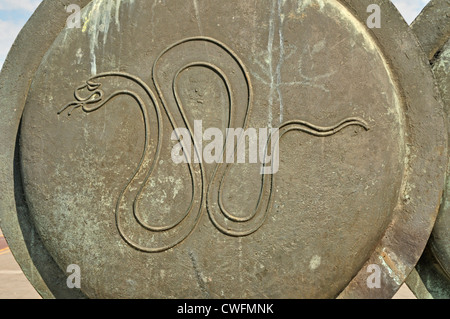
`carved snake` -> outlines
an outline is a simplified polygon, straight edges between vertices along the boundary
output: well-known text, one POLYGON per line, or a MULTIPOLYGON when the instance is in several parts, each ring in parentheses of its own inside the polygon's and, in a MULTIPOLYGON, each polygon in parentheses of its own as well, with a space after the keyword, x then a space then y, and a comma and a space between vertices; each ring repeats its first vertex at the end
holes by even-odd
MULTIPOLYGON (((202 67, 212 70, 225 84, 229 101, 229 108, 227 126, 246 129, 250 112, 253 104, 253 91, 249 73, 241 59, 228 47, 219 41, 208 37, 191 37, 178 42, 165 49, 156 59, 153 66, 152 77, 157 93, 153 92, 146 83, 137 77, 123 72, 108 72, 93 76, 86 83, 75 90, 75 101, 67 104, 59 111, 58 115, 68 110, 68 116, 78 107, 88 114, 101 108, 118 95, 126 95, 132 97, 138 105, 143 117, 145 129, 145 144, 141 159, 132 177, 120 194, 115 208, 116 225, 122 238, 131 246, 141 251, 155 253, 171 249, 184 240, 193 232, 201 217, 203 204, 206 198, 206 206, 211 220, 215 227, 226 235, 240 237, 252 234, 263 225, 271 205, 274 174, 261 175, 261 185, 256 206, 253 212, 246 217, 239 217, 226 209, 222 197, 222 190, 225 178, 233 164, 227 163, 218 163, 208 186, 204 167, 202 163, 188 163, 192 189, 192 195, 188 208, 179 220, 169 226, 159 227, 144 222, 138 211, 138 202, 148 180, 157 169, 162 145, 162 105, 173 129, 184 127, 190 132, 196 156, 201 152, 193 139, 194 134, 179 95, 177 83, 181 74, 190 67, 202 67), (106 97, 102 89, 101 81, 117 78, 128 80, 121 82, 121 88, 106 97), (231 87, 245 87, 245 98, 238 100, 231 87), (158 125, 151 125, 151 113, 155 118, 158 125), (151 136, 157 136, 157 144, 151 142, 151 136), (79 94, 83 91, 89 92, 85 97, 79 94), (202 50, 194 50, 200 43, 202 50)), ((362 119, 350 118, 330 127, 320 127, 304 121, 292 121, 283 123, 279 129, 280 138, 291 131, 300 131, 311 135, 324 137, 332 135, 351 125, 356 125, 368 130, 368 126, 362 119)), ((269 136, 266 149, 266 154, 270 146, 275 147, 279 140, 273 142, 269 136)))

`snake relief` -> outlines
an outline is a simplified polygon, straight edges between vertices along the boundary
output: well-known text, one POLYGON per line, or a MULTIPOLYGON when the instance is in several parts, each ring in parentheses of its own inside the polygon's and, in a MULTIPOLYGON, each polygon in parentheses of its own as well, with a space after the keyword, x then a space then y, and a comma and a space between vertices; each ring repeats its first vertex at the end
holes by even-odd
MULTIPOLYGON (((245 217, 239 216, 225 208, 222 189, 225 178, 235 163, 217 163, 211 178, 207 181, 204 163, 189 162, 184 164, 188 166, 192 189, 188 207, 178 220, 169 225, 163 226, 152 225, 142 219, 138 209, 138 201, 150 177, 157 173, 163 142, 162 126, 163 116, 167 117, 173 129, 185 128, 194 136, 192 124, 188 119, 178 89, 178 82, 182 73, 192 67, 206 68, 215 73, 222 81, 226 89, 229 102, 228 116, 226 120, 228 128, 237 127, 246 129, 248 125, 248 118, 253 105, 254 93, 249 72, 240 58, 225 44, 215 39, 207 37, 192 37, 176 42, 161 52, 153 64, 152 77, 156 93, 143 81, 137 77, 123 72, 107 72, 92 76, 81 86, 74 91, 75 100, 65 105, 58 113, 59 116, 65 112, 70 115, 78 108, 87 113, 94 112, 104 107, 117 96, 126 95, 134 99, 143 119, 145 130, 145 143, 139 164, 117 199, 115 211, 116 226, 123 240, 135 249, 150 253, 162 252, 173 248, 183 241, 193 232, 200 220, 205 205, 211 221, 218 230, 228 236, 241 237, 251 235, 262 227, 270 211, 273 196, 274 174, 261 174, 261 182, 258 187, 256 207, 245 217), (121 85, 107 95, 103 89, 106 83, 108 88, 121 85), (234 88, 239 88, 240 92, 236 94, 234 88), (151 125, 151 116, 155 117, 151 125)), ((279 126, 279 138, 273 141, 268 136, 266 151, 278 143, 281 137, 290 132, 297 131, 319 137, 331 136, 350 126, 358 126, 368 130, 368 125, 364 120, 357 118, 349 118, 329 127, 323 127, 299 120, 285 122, 279 126)), ((200 151, 192 140, 197 157, 200 151)))

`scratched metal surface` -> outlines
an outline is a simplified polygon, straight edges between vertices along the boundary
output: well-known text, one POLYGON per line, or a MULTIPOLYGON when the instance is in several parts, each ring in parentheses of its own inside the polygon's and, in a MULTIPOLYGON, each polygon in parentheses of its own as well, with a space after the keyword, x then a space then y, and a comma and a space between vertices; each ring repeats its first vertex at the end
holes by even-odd
MULTIPOLYGON (((2 108, 3 143, 8 146, 4 162, 16 164, 2 168, 2 186, 10 192, 2 198, 1 223, 15 255, 33 285, 44 297, 140 298, 389 298, 394 295, 420 256, 433 226, 442 189, 446 146, 441 104, 437 103, 434 82, 414 36, 392 4, 380 0, 386 28, 370 30, 365 26, 369 1, 227 1, 117 1, 99 0, 82 2, 82 29, 67 29, 61 12, 36 57, 29 61, 16 50, 10 53, 0 81, 20 84, 10 96, 7 86, 0 86, 0 93, 15 109, 5 103, 2 108), (202 164, 176 165, 171 159, 171 131, 182 126, 192 133, 195 120, 203 120, 203 127, 280 128, 280 172, 262 179, 259 164, 202 164), (65 286, 65 269, 73 263, 81 266, 82 291, 68 290, 65 286), (367 267, 374 263, 382 270, 382 289, 371 289, 366 285, 367 267), (26 71, 25 80, 11 77, 12 71, 26 71)), ((26 48, 31 38, 39 39, 32 27, 58 8, 45 0, 18 40, 19 46, 26 48)))

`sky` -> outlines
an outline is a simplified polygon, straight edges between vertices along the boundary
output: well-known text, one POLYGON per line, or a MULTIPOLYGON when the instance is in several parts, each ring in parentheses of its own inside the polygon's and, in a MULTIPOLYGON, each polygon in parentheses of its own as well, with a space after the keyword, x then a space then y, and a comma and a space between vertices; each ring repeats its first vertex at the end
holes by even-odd
MULTIPOLYGON (((21 29, 42 0, 0 0, 0 66, 2 66, 11 46, 21 29)), ((404 17, 407 22, 410 24, 430 0, 392 0, 404 17)))

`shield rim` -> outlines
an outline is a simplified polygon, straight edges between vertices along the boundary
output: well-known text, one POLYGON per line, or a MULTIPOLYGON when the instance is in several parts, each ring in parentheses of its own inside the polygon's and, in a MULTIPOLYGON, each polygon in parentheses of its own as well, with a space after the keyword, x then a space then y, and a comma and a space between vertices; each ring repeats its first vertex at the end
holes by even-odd
MULTIPOLYGON (((411 27, 421 44, 431 63, 435 59, 437 54, 447 42, 450 38, 450 24, 449 20, 450 14, 450 0, 432 0, 427 5, 413 22, 411 27)), ((417 273, 412 278, 408 278, 407 283, 410 288, 416 296, 422 299, 431 297, 440 299, 441 298, 450 298, 450 279, 442 265, 442 261, 439 257, 439 248, 434 243, 433 231, 423 254, 418 263, 415 269, 417 273), (448 295, 440 295, 445 290, 449 291, 448 295), (437 290, 432 287, 442 287, 442 290, 437 290), (424 286, 427 291, 423 291, 424 286)), ((445 211, 443 205, 445 199, 449 191, 447 186, 443 199, 439 214, 450 214, 449 210, 445 211)), ((446 176, 447 181, 449 177, 450 167, 449 165, 446 176)), ((446 114, 448 119, 450 114, 446 114)))

